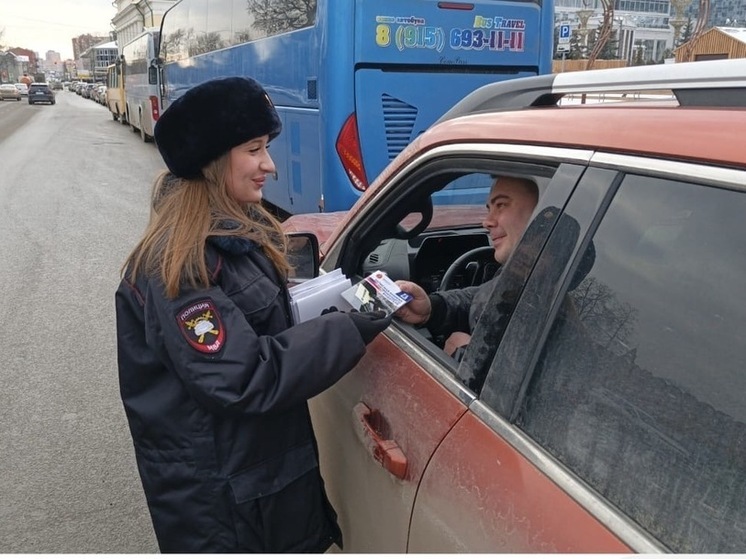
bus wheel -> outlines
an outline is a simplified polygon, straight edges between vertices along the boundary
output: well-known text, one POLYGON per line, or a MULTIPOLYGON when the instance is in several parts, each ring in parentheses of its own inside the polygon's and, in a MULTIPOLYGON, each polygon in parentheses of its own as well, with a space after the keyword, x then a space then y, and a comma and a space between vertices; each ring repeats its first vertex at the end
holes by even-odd
POLYGON ((146 143, 152 142, 153 138, 144 131, 144 128, 141 123, 140 133, 141 139, 146 143))

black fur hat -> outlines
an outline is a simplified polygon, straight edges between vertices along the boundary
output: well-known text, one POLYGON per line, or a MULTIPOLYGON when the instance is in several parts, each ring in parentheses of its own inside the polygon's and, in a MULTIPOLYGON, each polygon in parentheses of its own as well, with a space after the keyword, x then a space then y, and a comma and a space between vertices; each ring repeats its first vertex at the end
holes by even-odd
POLYGON ((281 121, 269 97, 260 84, 251 78, 231 77, 206 82, 190 89, 168 107, 156 123, 154 130, 155 142, 167 167, 176 176, 187 179, 200 177, 204 167, 234 147, 252 139, 266 135, 273 139, 281 132, 281 121))

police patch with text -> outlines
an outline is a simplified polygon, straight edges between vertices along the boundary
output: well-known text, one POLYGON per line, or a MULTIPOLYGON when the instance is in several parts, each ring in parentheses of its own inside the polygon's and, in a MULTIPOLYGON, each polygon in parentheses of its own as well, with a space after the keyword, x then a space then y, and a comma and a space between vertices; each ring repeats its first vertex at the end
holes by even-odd
POLYGON ((225 339, 225 330, 219 314, 212 300, 204 300, 189 305, 180 311, 176 317, 180 330, 189 344, 197 350, 203 353, 216 353, 223 347, 225 339))

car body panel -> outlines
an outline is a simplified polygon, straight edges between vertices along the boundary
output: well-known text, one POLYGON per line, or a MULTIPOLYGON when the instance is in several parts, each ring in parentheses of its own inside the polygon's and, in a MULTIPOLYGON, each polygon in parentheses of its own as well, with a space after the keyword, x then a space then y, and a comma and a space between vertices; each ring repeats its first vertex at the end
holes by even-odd
POLYGON ((560 147, 585 147, 613 153, 659 155, 664 158, 732 165, 735 161, 746 167, 746 150, 742 149, 742 131, 746 123, 746 111, 730 109, 704 109, 676 107, 666 108, 634 107, 625 108, 613 104, 564 107, 560 109, 539 108, 485 115, 471 115, 443 123, 426 138, 427 145, 464 140, 497 142, 502 141, 560 147), (693 134, 698 136, 697 142, 690 141, 693 134), (609 134, 607 130, 614 130, 614 134, 609 134))
POLYGON ((466 410, 466 405, 448 389, 433 379, 419 364, 409 357, 402 359, 398 347, 384 334, 369 345, 367 353, 357 366, 336 384, 333 393, 327 391, 326 397, 334 398, 336 404, 329 406, 321 399, 311 400, 315 429, 335 433, 321 457, 322 472, 326 480, 335 480, 329 488, 329 497, 339 514, 346 547, 355 551, 386 552, 406 552, 409 521, 418 485, 429 458, 440 441, 466 410), (341 419, 333 412, 340 409, 354 410, 361 402, 379 414, 378 431, 383 438, 396 442, 407 460, 405 479, 399 479, 383 467, 374 456, 374 451, 361 433, 360 418, 353 414, 341 419), (334 459, 340 452, 346 457, 344 461, 334 459), (345 524, 348 518, 355 518, 355 525, 345 524), (361 486, 359 482, 361 478, 368 480, 361 486))
POLYGON ((548 478, 514 448, 470 412, 463 417, 438 448, 421 482, 412 519, 409 553, 430 553, 445 550, 484 553, 555 553, 578 553, 597 552, 628 553, 632 551, 602 524, 548 478))

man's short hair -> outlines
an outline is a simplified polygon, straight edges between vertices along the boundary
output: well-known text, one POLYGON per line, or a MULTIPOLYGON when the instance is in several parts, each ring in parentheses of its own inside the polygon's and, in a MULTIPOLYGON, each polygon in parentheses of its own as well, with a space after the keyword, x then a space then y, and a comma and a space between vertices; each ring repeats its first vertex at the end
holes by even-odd
POLYGON ((491 174, 490 176, 494 181, 492 186, 494 187, 495 183, 499 182, 500 179, 504 179, 508 178, 518 182, 523 185, 525 189, 529 191, 536 196, 537 200, 539 196, 539 188, 537 182, 531 178, 499 174, 491 174))

